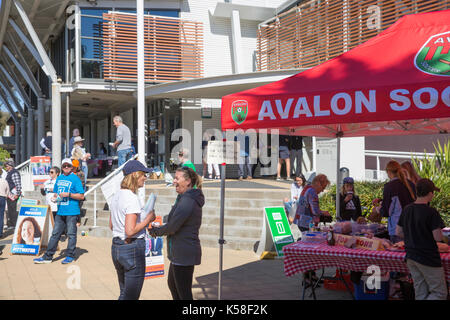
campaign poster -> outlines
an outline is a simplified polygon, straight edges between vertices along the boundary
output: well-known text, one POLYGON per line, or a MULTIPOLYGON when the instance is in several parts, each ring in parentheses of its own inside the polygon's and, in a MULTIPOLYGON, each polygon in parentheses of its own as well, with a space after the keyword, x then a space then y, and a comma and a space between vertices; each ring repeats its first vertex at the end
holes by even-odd
MULTIPOLYGON (((145 279, 149 279, 156 278, 164 276, 164 265, 163 242, 163 237, 158 237, 154 238, 149 235, 146 239, 146 245, 145 256, 146 264, 145 275, 145 279)), ((156 216, 154 223, 161 225, 162 223, 162 216, 156 216)))
POLYGON ((33 182, 34 185, 38 185, 43 184, 46 180, 50 179, 49 173, 51 168, 51 158, 47 156, 35 156, 30 158, 33 182))
POLYGON ((49 230, 46 226, 49 209, 49 206, 29 205, 22 205, 20 209, 11 247, 11 254, 23 254, 38 255, 42 241, 45 237, 47 242, 48 240, 47 234, 49 230))

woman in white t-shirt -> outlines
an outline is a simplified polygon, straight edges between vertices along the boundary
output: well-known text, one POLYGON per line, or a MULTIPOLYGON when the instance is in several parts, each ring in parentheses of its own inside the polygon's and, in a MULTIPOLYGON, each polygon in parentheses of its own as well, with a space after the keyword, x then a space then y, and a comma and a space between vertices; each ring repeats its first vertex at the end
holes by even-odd
POLYGON ((146 173, 150 173, 151 169, 147 168, 137 160, 131 160, 123 168, 124 177, 121 183, 121 188, 113 197, 110 208, 111 212, 110 221, 110 227, 113 233, 113 238, 111 251, 113 263, 116 269, 118 277, 120 290, 119 300, 138 300, 143 285, 145 274, 145 229, 155 218, 154 211, 148 212, 143 212, 141 204, 137 195, 138 188, 143 187, 146 179, 146 173))

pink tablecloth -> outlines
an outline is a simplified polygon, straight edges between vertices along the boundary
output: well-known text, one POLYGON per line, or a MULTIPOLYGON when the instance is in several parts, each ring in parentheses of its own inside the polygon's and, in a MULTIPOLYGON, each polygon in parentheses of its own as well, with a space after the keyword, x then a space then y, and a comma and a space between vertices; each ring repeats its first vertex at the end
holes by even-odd
MULTIPOLYGON (((325 243, 315 244, 304 243, 300 241, 283 247, 284 257, 284 271, 286 276, 291 276, 297 273, 329 267, 334 267, 346 270, 366 272, 368 267, 372 265, 379 266, 381 273, 392 271, 410 273, 405 262, 404 263, 405 252, 377 251, 358 249, 350 249, 343 246, 330 246, 325 243)), ((444 268, 447 281, 450 281, 450 253, 441 253, 442 264, 444 268)))

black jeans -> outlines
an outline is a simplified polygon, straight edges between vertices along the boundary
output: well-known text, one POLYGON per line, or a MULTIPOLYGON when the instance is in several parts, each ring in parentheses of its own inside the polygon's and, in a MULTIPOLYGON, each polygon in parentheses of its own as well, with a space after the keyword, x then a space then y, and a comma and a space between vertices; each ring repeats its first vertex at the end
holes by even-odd
POLYGON ((0 236, 3 236, 4 219, 4 215, 7 199, 6 201, 6 197, 0 196, 0 236))
POLYGON ((174 265, 171 263, 169 268, 168 279, 168 286, 171 292, 173 300, 193 300, 192 291, 192 286, 194 266, 184 266, 174 265))
POLYGON ((119 300, 138 300, 143 286, 145 275, 145 241, 143 238, 135 240, 129 244, 127 244, 116 236, 113 240, 111 250, 113 263, 115 267, 118 277, 120 291, 119 300))
POLYGON ((18 199, 14 200, 14 201, 8 198, 7 199, 7 208, 8 206, 7 215, 8 216, 7 223, 8 227, 15 227, 17 220, 18 217, 17 206, 18 199))

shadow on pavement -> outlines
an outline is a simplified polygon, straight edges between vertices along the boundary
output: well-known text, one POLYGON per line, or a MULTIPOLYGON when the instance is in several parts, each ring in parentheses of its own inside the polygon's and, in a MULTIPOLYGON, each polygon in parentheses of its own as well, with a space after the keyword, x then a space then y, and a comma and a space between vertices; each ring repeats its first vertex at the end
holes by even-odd
MULTIPOLYGON (((293 293, 300 290, 299 284, 300 284, 299 276, 287 277, 284 274, 284 266, 282 260, 260 260, 222 271, 222 299, 231 300, 242 300, 259 299, 263 300, 294 299, 293 293)), ((195 278, 198 284, 193 284, 193 288, 197 288, 201 290, 201 294, 197 294, 196 299, 203 300, 218 299, 218 282, 219 274, 217 272, 195 278)))
MULTIPOLYGON (((75 256, 74 257, 75 261, 82 255, 89 252, 88 250, 82 249, 77 247, 75 252, 75 256)), ((66 257, 66 253, 67 249, 64 249, 60 251, 59 255, 55 258, 53 260, 54 262, 60 260, 64 259, 66 257)), ((61 246, 61 242, 59 245, 61 246)))

